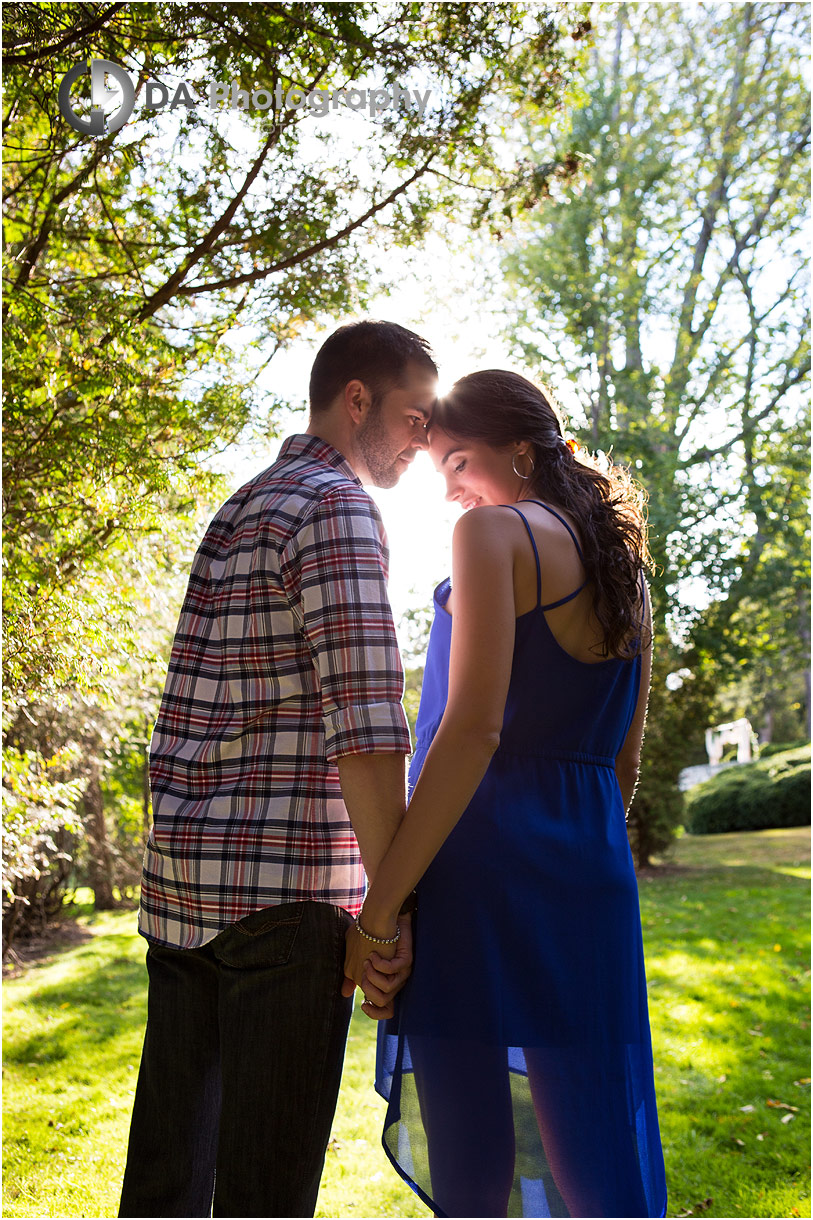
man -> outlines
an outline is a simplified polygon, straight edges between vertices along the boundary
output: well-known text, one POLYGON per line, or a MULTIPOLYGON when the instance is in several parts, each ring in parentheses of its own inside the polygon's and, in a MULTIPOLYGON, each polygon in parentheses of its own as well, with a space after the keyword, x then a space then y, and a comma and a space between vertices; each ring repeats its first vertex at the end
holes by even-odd
MULTIPOLYGON (((386 589, 387 547, 379 513, 361 483, 392 487, 426 443, 425 428, 435 395, 437 370, 424 340, 393 323, 365 321, 340 328, 319 349, 310 377, 310 427, 285 441, 274 464, 236 493, 214 517, 194 561, 149 756, 154 819, 145 857, 139 926, 148 941, 149 1009, 120 1209, 121 1216, 308 1216, 314 1209, 340 1080, 351 1002, 343 993, 344 933, 363 900, 363 868, 372 877, 404 813, 408 731, 401 703, 403 676, 386 589)), ((412 958, 406 920, 395 973, 404 981, 412 958)), ((365 994, 386 1005, 388 996, 365 984, 365 994)))

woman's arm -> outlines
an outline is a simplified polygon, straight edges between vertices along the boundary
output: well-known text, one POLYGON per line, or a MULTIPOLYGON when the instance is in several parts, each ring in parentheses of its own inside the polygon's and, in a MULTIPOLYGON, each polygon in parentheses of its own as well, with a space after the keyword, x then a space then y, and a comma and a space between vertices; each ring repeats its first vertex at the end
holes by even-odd
MULTIPOLYGON (((364 904, 360 923, 369 934, 383 938, 394 934, 398 909, 421 877, 477 790, 498 745, 511 673, 515 630, 515 606, 513 576, 513 548, 506 534, 505 509, 486 507, 472 510, 457 522, 453 539, 454 610, 447 706, 401 825, 379 865, 364 904)), ((359 980, 372 945, 357 936, 350 943, 346 973, 359 980)))
POLYGON ((624 742, 615 762, 615 770, 622 796, 625 810, 629 809, 637 784, 651 678, 652 662, 652 627, 650 599, 646 590, 645 597, 644 620, 647 644, 642 653, 641 662, 641 675, 639 693, 632 721, 624 742))

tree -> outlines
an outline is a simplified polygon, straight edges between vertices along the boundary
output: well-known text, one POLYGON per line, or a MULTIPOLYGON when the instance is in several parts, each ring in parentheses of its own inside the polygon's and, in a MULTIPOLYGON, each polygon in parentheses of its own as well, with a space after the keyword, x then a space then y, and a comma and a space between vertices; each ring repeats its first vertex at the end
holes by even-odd
MULTIPOLYGON (((505 262, 517 296, 517 347, 551 384, 573 388, 591 444, 633 469, 649 491, 652 546, 657 562, 652 584, 656 616, 687 653, 676 666, 716 664, 719 677, 729 676, 720 642, 737 613, 770 593, 778 608, 790 601, 797 606, 781 634, 797 665, 805 648, 804 564, 790 541, 804 538, 805 413, 802 392, 809 370, 809 312, 805 289, 810 102, 804 80, 809 14, 801 6, 779 3, 703 6, 607 6, 602 9, 586 85, 587 105, 564 118, 560 145, 578 149, 588 178, 557 188, 558 207, 540 212, 516 238, 505 262)), ((660 722, 650 716, 649 738, 661 730, 677 746, 682 713, 665 688, 657 692, 660 722)), ((684 760, 676 747, 662 758, 674 779, 684 760)), ((660 625, 656 648, 671 656, 673 642, 660 625)))
POLYGON ((806 427, 802 422, 779 433, 751 440, 745 448, 752 532, 743 548, 743 559, 723 599, 711 603, 691 632, 695 649, 715 668, 723 687, 719 700, 727 718, 758 713, 754 724, 763 742, 800 740, 810 734, 810 683, 808 475, 806 427))

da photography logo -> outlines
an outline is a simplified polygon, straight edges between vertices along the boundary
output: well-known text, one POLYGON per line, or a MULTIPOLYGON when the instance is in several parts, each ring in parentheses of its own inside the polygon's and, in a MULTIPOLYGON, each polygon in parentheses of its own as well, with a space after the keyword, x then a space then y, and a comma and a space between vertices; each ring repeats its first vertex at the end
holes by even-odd
MULTIPOLYGON (((279 81, 271 88, 241 89, 236 81, 208 82, 205 95, 196 97, 192 86, 182 81, 171 92, 168 86, 158 81, 146 81, 145 110, 156 112, 168 107, 171 112, 181 105, 188 108, 205 105, 214 110, 274 111, 307 109, 314 117, 323 117, 342 106, 355 111, 366 110, 373 118, 389 109, 416 108, 422 118, 432 91, 411 90, 395 83, 386 88, 356 88, 352 84, 345 88, 306 90, 294 85, 285 90, 279 81)), ((131 116, 135 102, 135 89, 129 74, 119 64, 102 59, 80 62, 65 74, 59 87, 58 98, 59 111, 73 129, 84 135, 101 136, 118 131, 131 116), (76 113, 71 98, 73 86, 90 73, 91 107, 88 116, 76 113), (108 88, 108 77, 115 81, 115 88, 108 88)))
POLYGON ((135 100, 135 90, 129 75, 119 64, 103 59, 94 59, 89 62, 82 61, 66 73, 59 88, 58 103, 60 112, 73 129, 84 135, 100 136, 117 131, 121 128, 131 115, 135 100), (89 72, 91 80, 91 105, 89 117, 83 117, 74 110, 71 98, 71 90, 77 80, 89 72), (117 112, 106 116, 104 105, 118 107, 117 112), (108 75, 116 82, 117 89, 108 89, 107 82, 108 75))

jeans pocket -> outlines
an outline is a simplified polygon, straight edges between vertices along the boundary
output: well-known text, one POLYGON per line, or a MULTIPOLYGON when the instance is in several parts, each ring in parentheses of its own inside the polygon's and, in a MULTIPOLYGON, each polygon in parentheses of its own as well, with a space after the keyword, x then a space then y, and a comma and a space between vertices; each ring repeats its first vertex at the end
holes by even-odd
POLYGON ((212 948, 217 959, 226 966, 241 969, 249 969, 285 965, 289 961, 304 914, 305 903, 288 903, 262 909, 253 913, 224 931, 212 943, 212 948))

